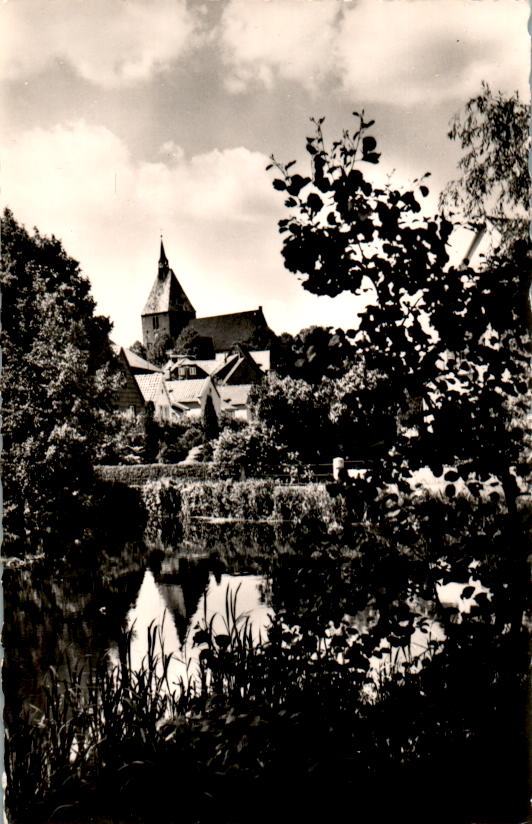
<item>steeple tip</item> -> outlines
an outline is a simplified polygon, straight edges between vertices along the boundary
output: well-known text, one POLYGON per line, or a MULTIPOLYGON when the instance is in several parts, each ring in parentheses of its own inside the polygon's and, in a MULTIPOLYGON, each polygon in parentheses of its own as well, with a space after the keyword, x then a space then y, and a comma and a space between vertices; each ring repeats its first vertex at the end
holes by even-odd
POLYGON ((166 256, 163 241, 163 237, 161 233, 160 240, 160 248, 159 267, 163 266, 167 267, 168 265, 168 260, 166 256))

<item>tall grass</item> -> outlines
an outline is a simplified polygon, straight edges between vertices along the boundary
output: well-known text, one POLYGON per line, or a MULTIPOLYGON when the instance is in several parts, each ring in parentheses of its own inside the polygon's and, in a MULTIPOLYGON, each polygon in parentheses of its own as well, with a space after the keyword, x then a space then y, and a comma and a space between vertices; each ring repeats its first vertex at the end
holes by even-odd
MULTIPOLYGON (((257 779, 265 771, 278 772, 285 735, 307 736, 312 727, 323 737, 324 728, 351 725, 367 711, 362 685, 370 682, 370 649, 345 631, 330 638, 274 621, 266 638, 255 630, 249 615, 237 612, 238 590, 227 588, 223 615, 208 618, 205 599, 203 621, 195 628, 193 642, 198 652, 196 667, 189 662, 187 678, 173 684, 168 674, 172 655, 164 650, 162 627, 152 624, 147 628, 146 653, 139 668, 132 667, 131 652, 134 627, 122 635, 116 664, 106 659, 93 668, 69 667, 63 679, 56 668, 49 669, 43 689, 43 707, 29 707, 26 716, 6 732, 6 807, 11 824, 37 824, 63 818, 72 821, 98 821, 101 815, 118 815, 120 821, 173 821, 174 814, 162 797, 157 801, 160 818, 137 817, 140 811, 135 802, 140 781, 152 792, 163 792, 162 775, 168 777, 169 764, 177 764, 201 797, 208 800, 212 781, 218 787, 213 798, 226 794, 219 786, 221 774, 233 776, 228 785, 234 786, 234 774, 244 774, 243 784, 257 779)), ((305 764, 309 758, 299 741, 298 751, 305 764)), ((310 747, 313 759, 319 756, 314 747, 310 747)), ((197 820, 183 814, 180 821, 197 820)))

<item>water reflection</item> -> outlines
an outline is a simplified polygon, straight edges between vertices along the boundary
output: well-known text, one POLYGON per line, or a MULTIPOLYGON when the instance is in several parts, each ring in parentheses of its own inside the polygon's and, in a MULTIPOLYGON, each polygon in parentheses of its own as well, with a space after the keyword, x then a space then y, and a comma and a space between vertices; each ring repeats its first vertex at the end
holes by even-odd
MULTIPOLYGON (((176 556, 165 558, 156 575, 151 568, 146 569, 134 606, 129 610, 126 620, 127 628, 132 630, 131 662, 134 669, 140 669, 147 656, 149 629, 157 626, 154 654, 159 658, 159 675, 162 671, 162 658, 170 653, 172 657, 168 669, 168 680, 171 688, 177 688, 196 677, 199 651, 193 637, 200 627, 210 626, 214 635, 227 633, 232 619, 226 614, 229 602, 233 600, 236 606, 236 614, 240 623, 248 619, 256 642, 265 639, 272 612, 264 600, 265 578, 261 576, 208 572, 209 559, 202 559, 191 562, 189 558, 176 556)), ((113 666, 119 663, 118 647, 114 645, 109 652, 113 666)))
MULTIPOLYGON (((278 741, 279 762, 270 785, 277 786, 285 774, 290 781, 292 764, 299 762, 306 777, 306 752, 321 763, 321 776, 335 788, 340 768, 346 783, 363 774, 369 756, 391 751, 397 765, 405 752, 415 752, 418 786, 426 780, 428 802, 433 798, 432 777, 447 774, 447 783, 470 783, 475 799, 487 797, 485 809, 522 793, 525 740, 520 732, 526 704, 526 636, 508 621, 510 593, 515 593, 515 583, 504 566, 480 566, 469 557, 450 558, 447 571, 377 541, 353 551, 333 546, 274 545, 264 540, 262 555, 249 549, 243 537, 240 543, 215 543, 203 554, 189 545, 164 552, 131 545, 118 552, 82 552, 64 562, 39 560, 29 566, 9 567, 4 571, 4 688, 7 726, 15 729, 24 704, 43 708, 43 677, 51 665, 66 679, 69 669, 103 659, 118 664, 119 638, 132 629, 131 663, 138 668, 143 662, 149 625, 160 625, 156 652, 172 653, 169 681, 174 687, 187 680, 197 664, 198 648, 193 645, 198 626, 213 621, 213 634, 225 634, 226 604, 236 598, 235 613, 250 620, 256 641, 273 624, 269 658, 267 652, 251 662, 254 690, 249 696, 254 717, 258 698, 265 725, 248 725, 254 736, 265 736, 265 752, 269 752, 269 735, 276 736, 277 708, 289 706, 295 717, 307 718, 293 757, 283 736, 278 741), (362 689, 371 689, 371 678, 413 658, 417 664, 432 644, 439 647, 424 671, 414 672, 414 679, 391 678, 378 706, 361 706, 362 689), (321 643, 331 654, 315 666, 316 651, 321 643), (363 710, 359 727, 352 706, 363 710)), ((225 747, 228 736, 224 718, 212 716, 214 732, 225 747)), ((169 784, 178 771, 163 752, 154 774, 166 768, 169 784)), ((385 785, 390 763, 384 759, 375 780, 377 789, 385 785)), ((233 732, 234 764, 241 766, 239 727, 233 732)), ((397 792, 409 786, 409 766, 394 785, 397 792)), ((179 769, 188 769, 190 758, 187 743, 179 769)), ((318 782, 309 771, 307 788, 318 782)), ((483 813, 469 820, 491 820, 483 813)), ((299 720, 286 737, 291 741, 299 720)))
POLYGON ((3 575, 4 615, 2 642, 4 648, 3 683, 6 722, 19 717, 25 705, 43 706, 43 682, 50 667, 54 667, 62 679, 74 668, 84 668, 85 674, 120 637, 126 624, 127 613, 134 602, 143 578, 145 565, 142 546, 127 546, 119 553, 108 553, 102 548, 96 564, 93 553, 88 558, 81 554, 71 559, 71 563, 41 559, 30 565, 10 566, 8 561, 3 575))
MULTIPOLYGON (((131 654, 133 666, 138 668, 146 654, 149 625, 159 626, 157 653, 172 654, 171 683, 177 684, 186 679, 198 659, 194 639, 197 628, 213 622, 213 634, 227 633, 227 598, 236 599, 236 615, 249 618, 255 639, 264 638, 273 614, 287 626, 299 626, 302 632, 325 638, 349 624, 361 634, 371 634, 377 658, 371 660, 375 666, 384 666, 383 661, 424 653, 430 640, 441 640, 445 637, 429 588, 421 578, 414 584, 414 570, 401 567, 401 559, 377 557, 362 561, 359 557, 325 552, 303 555, 280 547, 269 557, 250 559, 246 552, 223 559, 219 554, 201 555, 183 554, 178 551, 150 551, 144 546, 128 545, 118 553, 108 553, 102 548, 96 565, 94 555, 74 557, 67 565, 42 559, 29 566, 7 568, 4 573, 5 622, 2 635, 5 652, 4 685, 7 718, 18 717, 25 702, 42 707, 42 687, 45 674, 52 665, 63 679, 73 667, 86 667, 108 655, 113 664, 118 662, 119 641, 125 631, 133 629, 131 654)), ((463 585, 456 585, 459 589, 444 591, 448 600, 456 599, 463 585)))

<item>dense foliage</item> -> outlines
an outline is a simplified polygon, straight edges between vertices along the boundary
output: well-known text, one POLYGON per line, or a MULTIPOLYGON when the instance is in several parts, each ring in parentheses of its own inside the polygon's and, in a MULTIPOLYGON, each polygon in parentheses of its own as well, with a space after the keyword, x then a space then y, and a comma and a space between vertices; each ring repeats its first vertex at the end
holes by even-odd
POLYGON ((238 460, 259 476, 268 464, 293 464, 295 470, 298 464, 312 464, 329 465, 334 457, 341 456, 347 459, 372 458, 394 444, 396 439, 399 405, 389 399, 387 376, 368 368, 361 358, 352 365, 346 364, 341 376, 333 378, 322 377, 316 384, 303 378, 281 377, 273 371, 251 390, 248 401, 254 422, 238 433, 223 433, 220 442, 215 447, 213 460, 238 460), (254 444, 259 437, 269 442, 255 450, 254 444))
POLYGON ((214 352, 212 340, 211 338, 202 337, 196 330, 190 327, 185 327, 173 343, 173 348, 176 353, 181 355, 185 355, 197 358, 207 359, 214 358, 214 352))
POLYGON ((146 356, 149 362, 162 367, 168 360, 168 351, 173 349, 174 342, 171 336, 163 330, 159 330, 155 334, 153 338, 149 343, 146 349, 146 356))
POLYGON ((100 440, 96 443, 95 459, 97 464, 106 465, 122 465, 127 466, 139 464, 174 464, 184 460, 192 448, 202 443, 204 437, 203 428, 199 423, 186 421, 165 422, 154 419, 152 410, 149 406, 142 413, 134 416, 118 411, 100 413, 103 431, 100 440))
POLYGON ((148 358, 145 346, 137 339, 129 348, 131 352, 144 359, 148 358))
MULTIPOLYGON (((283 237, 283 254, 287 268, 303 277, 303 287, 315 293, 335 296, 347 290, 361 297, 371 295, 356 333, 357 351, 366 368, 385 379, 389 410, 409 420, 409 426, 400 428, 395 443, 378 467, 377 488, 390 479, 404 484, 409 470, 428 464, 440 476, 446 465, 453 467, 452 477, 463 477, 475 494, 479 481, 494 473, 502 480, 509 511, 514 511, 517 487, 514 475, 526 471, 523 445, 529 321, 528 287, 530 266, 528 237, 513 245, 510 253, 494 256, 476 270, 465 266, 450 268, 447 247, 453 227, 446 217, 428 218, 422 215, 421 199, 429 193, 422 177, 411 190, 373 184, 363 171, 379 161, 376 139, 369 132, 374 123, 355 111, 358 127, 327 146, 322 129, 323 119, 315 122, 315 134, 306 141, 311 164, 308 177, 295 172, 293 163, 283 164, 272 158, 271 167, 279 173, 272 185, 285 194, 289 216, 278 223, 283 237)), ((527 119, 520 115, 511 134, 520 158, 528 136, 522 132, 527 119)), ((493 148, 490 117, 479 111, 484 138, 493 148)), ((500 140, 506 140, 500 124, 493 127, 500 140)), ((373 496, 376 486, 368 485, 368 494, 373 496)), ((453 483, 448 485, 449 495, 454 493, 453 483)))
POLYGON ((302 330, 293 336, 288 333, 281 334, 273 348, 273 369, 281 377, 289 376, 298 379, 303 379, 311 383, 317 383, 325 377, 340 377, 351 366, 356 357, 356 348, 342 329, 333 330, 325 327, 313 326, 302 330))
POLYGON ((241 470, 245 474, 260 475, 268 472, 268 467, 282 463, 287 460, 287 448, 283 443, 276 440, 265 424, 259 421, 255 421, 239 429, 226 427, 222 430, 217 440, 213 442, 212 462, 223 467, 229 465, 241 470))
POLYGON ((327 460, 330 455, 330 434, 328 424, 329 385, 325 383, 316 387, 303 380, 289 377, 280 378, 273 372, 265 377, 261 383, 252 387, 248 401, 252 415, 270 433, 269 437, 277 444, 286 446, 285 461, 290 453, 296 453, 300 460, 313 463, 323 457, 327 460))
POLYGON ((29 540, 42 543, 60 534, 65 541, 80 536, 92 486, 92 466, 101 426, 100 410, 111 410, 113 393, 116 388, 108 336, 110 325, 107 319, 95 315, 89 283, 81 274, 78 264, 68 256, 57 239, 44 237, 36 230, 30 235, 6 209, 2 219, 2 244, 1 279, 3 306, 1 341, 3 358, 1 382, 3 401, 3 441, 4 541, 29 540))
POLYGON ((442 205, 451 212, 456 212, 478 226, 494 228, 505 252, 511 253, 513 242, 529 235, 529 212, 531 189, 529 166, 530 138, 529 134, 530 106, 524 103, 517 94, 510 96, 492 92, 488 84, 483 83, 481 93, 469 101, 464 110, 453 118, 448 137, 460 144, 463 153, 458 165, 462 176, 448 184, 441 198, 442 205))

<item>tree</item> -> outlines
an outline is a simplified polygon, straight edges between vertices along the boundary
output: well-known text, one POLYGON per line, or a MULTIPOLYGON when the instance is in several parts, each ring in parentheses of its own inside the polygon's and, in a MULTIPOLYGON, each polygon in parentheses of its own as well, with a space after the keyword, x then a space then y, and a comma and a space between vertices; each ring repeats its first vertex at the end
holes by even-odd
POLYGON ((209 441, 217 438, 219 434, 219 424, 218 419, 212 398, 209 394, 206 399, 206 400, 202 418, 202 428, 205 441, 209 441))
POLYGON ((168 358, 167 351, 173 348, 173 340, 169 334, 163 330, 159 330, 155 335, 153 339, 148 346, 146 352, 147 359, 152 363, 156 365, 161 366, 165 364, 168 358))
POLYGON ((274 368, 278 375, 304 379, 311 383, 319 383, 323 377, 338 377, 346 372, 356 358, 356 349, 347 337, 344 330, 313 326, 302 330, 294 336, 284 332, 278 339, 272 352, 274 368))
POLYGON ((100 409, 111 409, 115 389, 112 354, 109 343, 110 322, 105 318, 95 315, 89 282, 82 276, 78 264, 68 256, 57 239, 41 236, 36 229, 31 236, 6 209, 2 219, 2 259, 0 273, 4 306, 1 336, 3 363, 1 386, 3 399, 4 537, 8 542, 16 539, 44 543, 59 535, 66 539, 81 534, 83 512, 91 491, 93 458, 101 427, 100 409))
POLYGON ((190 327, 185 327, 176 340, 173 347, 176 353, 180 355, 187 355, 191 357, 198 358, 209 359, 214 357, 214 353, 212 339, 203 337, 194 329, 190 327))
MULTIPOLYGON (((422 176, 411 191, 371 183, 361 170, 380 161, 375 138, 368 133, 374 121, 366 121, 363 114, 354 113, 359 124, 352 134, 347 131, 327 148, 322 131, 323 118, 314 122, 315 134, 306 141, 312 167, 307 177, 293 171, 294 162, 283 164, 273 159, 269 167, 280 173, 273 181, 274 188, 285 193, 289 217, 278 222, 283 238, 283 255, 288 269, 303 276, 303 287, 314 293, 335 296, 346 290, 360 296, 372 295, 356 332, 351 333, 366 369, 387 377, 389 406, 405 414, 414 398, 424 413, 418 416, 417 426, 399 434, 395 446, 373 471, 374 483, 397 482, 407 491, 409 470, 428 464, 441 476, 445 464, 457 465, 449 479, 461 476, 468 480, 472 494, 478 494, 478 481, 495 472, 503 481, 509 510, 514 509, 516 491, 511 472, 522 460, 522 428, 514 423, 523 413, 520 393, 524 390, 528 308, 524 299, 529 269, 523 249, 509 257, 493 258, 483 271, 449 266, 446 246, 453 226, 445 217, 426 218, 421 215, 420 198, 429 193, 422 176)), ((450 481, 447 494, 454 495, 455 487, 450 481)))
POLYGON ((96 442, 94 459, 97 464, 108 465, 126 464, 127 465, 144 463, 146 450, 146 436, 144 416, 139 415, 132 416, 126 412, 114 410, 110 412, 101 410, 100 415, 101 419, 102 437, 96 442))
POLYGON ((131 352, 144 359, 146 359, 147 355, 146 349, 141 342, 138 340, 134 342, 130 348, 131 352))
POLYGON ((330 392, 330 384, 326 381, 318 388, 303 380, 289 377, 281 378, 270 372, 261 383, 252 387, 248 400, 252 415, 269 433, 269 437, 278 445, 284 445, 289 452, 297 453, 298 457, 304 461, 314 462, 320 459, 328 460, 333 457, 332 434, 328 419, 330 392))
POLYGON ((388 376, 367 368, 363 360, 360 360, 340 378, 332 382, 329 418, 334 426, 333 430, 335 439, 339 446, 337 453, 347 458, 367 458, 381 453, 396 444, 398 429, 399 409, 390 397, 388 389, 388 376))
POLYGON ((529 167, 530 137, 529 132, 530 106, 522 102, 517 93, 509 97, 499 92, 495 95, 487 84, 483 82, 481 93, 468 102, 463 111, 454 116, 448 136, 459 143, 463 153, 458 164, 461 176, 448 184, 440 198, 441 206, 450 211, 454 210, 473 223, 497 228, 504 248, 519 238, 527 237, 529 232, 529 212, 531 189, 529 167))
POLYGON ((212 459, 214 463, 243 469, 246 474, 257 475, 271 471, 272 465, 277 465, 286 462, 288 449, 286 445, 278 442, 274 433, 269 430, 265 424, 259 421, 255 421, 237 430, 227 427, 222 431, 213 445, 213 454, 212 459))
POLYGON ((302 287, 316 294, 335 296, 348 291, 371 300, 361 318, 357 332, 350 330, 347 335, 357 338, 357 349, 364 352, 368 367, 388 374, 391 393, 404 396, 431 338, 422 321, 427 312, 427 274, 441 271, 448 261, 446 245, 453 226, 444 218, 427 219, 422 216, 419 200, 429 193, 422 176, 412 191, 372 184, 361 170, 378 163, 377 141, 369 132, 374 123, 355 111, 357 126, 353 133, 346 131, 328 149, 322 131, 323 118, 314 121, 315 134, 306 140, 311 162, 310 177, 293 172, 294 163, 282 164, 273 158, 269 168, 275 168, 281 176, 273 180, 273 187, 287 194, 285 204, 291 215, 278 223, 283 237, 283 255, 288 270, 303 276, 302 287))

